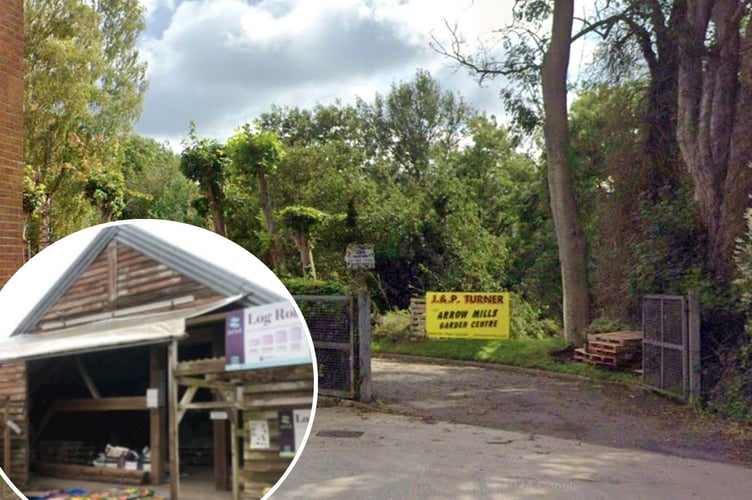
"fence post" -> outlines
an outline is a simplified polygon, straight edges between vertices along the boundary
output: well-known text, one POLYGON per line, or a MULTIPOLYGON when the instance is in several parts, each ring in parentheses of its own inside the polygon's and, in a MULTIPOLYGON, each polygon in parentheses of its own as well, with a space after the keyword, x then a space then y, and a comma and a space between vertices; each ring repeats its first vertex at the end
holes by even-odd
POLYGON ((689 401, 695 403, 699 401, 701 390, 701 359, 700 355, 701 351, 700 340, 700 298, 698 290, 693 290, 688 295, 688 363, 687 363, 689 374, 689 401))
POLYGON ((368 402, 372 401, 371 351, 371 334, 370 311, 370 294, 368 290, 361 290, 358 295, 358 309, 359 361, 359 385, 358 392, 360 401, 368 402))

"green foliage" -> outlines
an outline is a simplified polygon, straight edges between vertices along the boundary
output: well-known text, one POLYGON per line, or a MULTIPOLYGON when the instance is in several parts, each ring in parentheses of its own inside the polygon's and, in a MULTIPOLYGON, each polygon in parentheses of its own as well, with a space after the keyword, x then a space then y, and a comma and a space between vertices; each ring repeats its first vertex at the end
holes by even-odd
POLYGON ((25 75, 24 110, 25 202, 27 247, 34 253, 58 238, 90 224, 117 216, 122 208, 124 189, 118 145, 139 115, 145 87, 145 64, 139 60, 136 41, 144 26, 143 11, 138 0, 111 0, 96 2, 77 0, 42 1, 26 0, 24 4, 25 39, 24 67, 25 75))
POLYGON ((282 222, 286 227, 300 234, 310 234, 313 227, 325 221, 328 215, 325 213, 312 207, 299 206, 295 205, 286 207, 280 211, 279 215, 282 222))
POLYGON ((511 307, 510 330, 510 336, 515 339, 543 339, 553 337, 559 335, 561 331, 561 326, 556 321, 545 317, 542 311, 523 299, 519 294, 512 294, 510 301, 511 307))
POLYGON ((97 170, 90 173, 87 177, 84 183, 83 192, 86 196, 100 212, 100 221, 104 222, 118 218, 121 214, 125 205, 125 181, 123 175, 118 171, 113 171, 97 170))
POLYGON ((180 156, 180 164, 182 173, 189 179, 198 182, 208 195, 221 202, 224 196, 224 186, 228 159, 223 146, 217 140, 197 137, 196 132, 196 125, 192 122, 190 126, 190 133, 189 138, 184 144, 184 148, 180 156))
POLYGON ((631 326, 623 321, 618 319, 601 318, 597 318, 591 322, 587 333, 592 334, 633 330, 631 326))
POLYGON ((201 196, 198 186, 183 175, 180 169, 180 159, 168 146, 151 139, 132 134, 123 143, 123 169, 127 189, 126 204, 121 215, 124 219, 147 218, 156 218, 188 223, 200 226, 207 225, 198 210, 194 206, 201 196))
POLYGON ((282 281, 292 295, 346 295, 348 292, 346 285, 339 281, 335 280, 314 280, 306 278, 294 277, 283 277, 282 281))
POLYGON ((226 180, 229 161, 222 145, 216 140, 198 137, 196 133, 196 124, 191 121, 189 139, 184 142, 184 148, 180 156, 180 170, 189 179, 196 182, 202 190, 212 217, 215 231, 225 236, 225 195, 226 180))
POLYGON ((44 202, 45 198, 46 187, 41 183, 37 183, 33 181, 34 173, 33 168, 29 165, 24 166, 24 182, 23 205, 23 209, 26 214, 33 214, 37 212, 44 202))
POLYGON ((236 172, 241 174, 248 178, 254 177, 260 172, 269 174, 273 173, 284 155, 284 150, 281 142, 274 131, 254 131, 249 124, 245 124, 232 136, 227 141, 226 150, 229 157, 232 161, 236 172))
POLYGON ((409 311, 406 310, 388 311, 376 319, 372 332, 372 338, 376 341, 406 341, 410 339, 411 329, 411 316, 409 311))
POLYGON ((746 228, 745 235, 737 240, 735 251, 735 261, 738 271, 738 275, 734 284, 740 291, 741 302, 748 310, 752 310, 752 211, 748 210, 745 215, 745 220, 746 228))

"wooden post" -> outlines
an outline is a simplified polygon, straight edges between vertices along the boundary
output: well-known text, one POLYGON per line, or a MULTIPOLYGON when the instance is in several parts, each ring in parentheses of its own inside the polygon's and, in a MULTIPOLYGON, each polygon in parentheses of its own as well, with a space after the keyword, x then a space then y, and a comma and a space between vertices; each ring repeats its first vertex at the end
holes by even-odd
POLYGON ((359 360, 360 364, 359 369, 359 385, 358 392, 360 401, 369 402, 372 400, 371 354, 371 336, 370 313, 370 294, 368 290, 362 290, 358 296, 358 308, 359 360))
POLYGON ((178 402, 178 387, 176 377, 174 373, 178 363, 178 345, 175 339, 168 345, 168 391, 169 395, 168 404, 169 436, 169 457, 170 479, 170 496, 171 500, 179 500, 179 436, 177 408, 178 402))
POLYGON ((165 438, 166 416, 165 407, 163 403, 165 401, 164 364, 164 349, 160 346, 152 346, 150 349, 150 387, 158 390, 159 407, 150 409, 150 434, 151 468, 150 474, 151 484, 160 484, 164 482, 165 476, 165 438))
POLYGON ((11 472, 12 459, 11 450, 11 431, 8 423, 10 419, 10 401, 8 397, 4 401, 4 431, 3 435, 4 439, 4 452, 3 469, 10 478, 11 472))
POLYGON ((233 500, 240 500, 239 485, 239 453, 240 451, 238 445, 238 430, 239 420, 236 409, 233 408, 228 411, 233 413, 233 417, 230 422, 231 430, 230 429, 231 449, 231 472, 232 494, 233 500))
MULTIPOLYGON (((225 491, 230 489, 228 463, 227 457, 228 455, 227 445, 228 437, 228 423, 232 426, 232 419, 228 420, 215 420, 213 423, 213 441, 214 471, 215 489, 225 491)), ((212 341, 212 356, 219 357, 224 355, 224 344, 221 338, 215 336, 212 341)), ((228 418, 230 412, 228 410, 228 418)))
POLYGON ((698 290, 695 290, 689 293, 687 302, 688 304, 688 361, 687 365, 688 369, 688 391, 689 401, 694 403, 699 402, 701 391, 701 372, 700 319, 700 298, 698 290))

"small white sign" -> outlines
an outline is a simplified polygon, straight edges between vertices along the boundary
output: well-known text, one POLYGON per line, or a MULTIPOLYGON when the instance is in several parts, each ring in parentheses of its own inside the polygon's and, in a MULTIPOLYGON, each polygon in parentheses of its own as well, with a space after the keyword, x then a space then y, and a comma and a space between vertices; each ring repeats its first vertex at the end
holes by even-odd
POLYGON ((269 429, 267 420, 255 420, 249 422, 250 428, 250 449, 269 449, 270 447, 269 429))
POLYGON ((146 402, 147 408, 159 408, 160 404, 159 397, 159 390, 156 388, 147 388, 146 397, 146 402))
POLYGON ((363 244, 352 244, 347 247, 345 255, 345 259, 348 269, 375 269, 375 258, 373 245, 363 244))
POLYGON ((210 419, 213 420, 227 420, 228 416, 227 412, 223 411, 211 411, 210 414, 210 419))

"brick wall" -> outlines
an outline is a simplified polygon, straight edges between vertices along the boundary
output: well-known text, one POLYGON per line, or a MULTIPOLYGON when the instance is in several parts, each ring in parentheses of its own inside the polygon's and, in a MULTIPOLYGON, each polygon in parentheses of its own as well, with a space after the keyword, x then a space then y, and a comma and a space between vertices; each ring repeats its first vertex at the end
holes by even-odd
POLYGON ((21 266, 23 249, 22 236, 23 216, 22 212, 23 164, 23 0, 0 0, 0 286, 4 285, 7 280, 21 266))
MULTIPOLYGON (((0 286, 4 285, 22 263, 23 247, 22 238, 23 216, 22 211, 23 163, 23 0, 0 0, 0 286)), ((26 375, 26 367, 24 362, 0 366, 0 410, 4 411, 5 404, 9 405, 11 419, 21 427, 23 433, 13 437, 11 447, 12 464, 9 476, 20 486, 28 481, 28 429, 26 375)))

